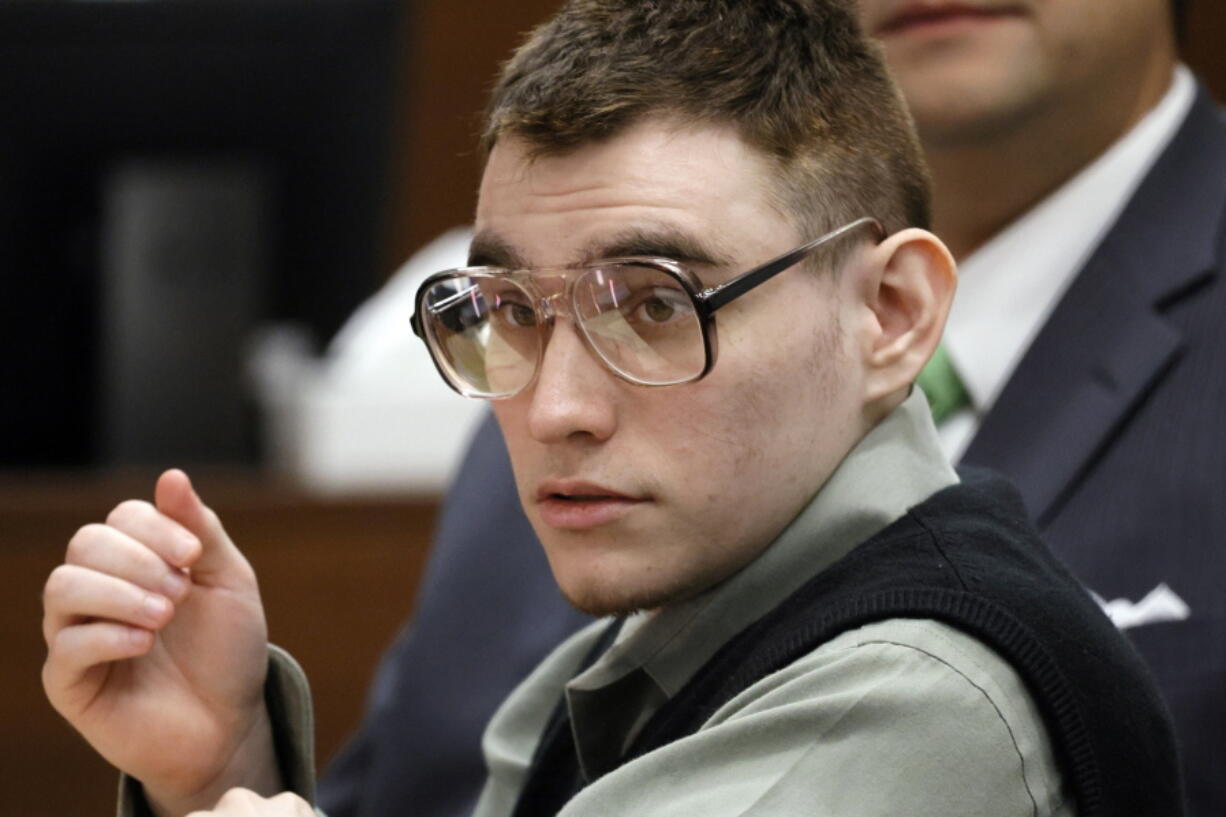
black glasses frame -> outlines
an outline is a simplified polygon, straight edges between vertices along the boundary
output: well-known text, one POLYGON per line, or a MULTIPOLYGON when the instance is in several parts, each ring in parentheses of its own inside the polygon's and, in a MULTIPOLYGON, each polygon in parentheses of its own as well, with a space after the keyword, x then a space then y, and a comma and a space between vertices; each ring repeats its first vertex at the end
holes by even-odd
MULTIPOLYGON (((652 267, 675 279, 691 301, 702 331, 704 346, 704 366, 696 375, 679 380, 660 383, 645 381, 621 370, 602 354, 581 323, 576 322, 584 342, 602 364, 620 378, 637 385, 656 387, 697 381, 707 376, 717 360, 718 344, 714 315, 716 311, 786 270, 796 265, 821 247, 864 227, 871 228, 877 244, 886 237, 885 229, 874 217, 862 217, 749 270, 717 286, 705 287, 697 276, 672 259, 637 257, 605 259, 595 262, 564 267, 515 270, 493 267, 470 267, 447 270, 429 276, 418 288, 411 323, 414 333, 425 342, 440 376, 455 391, 465 396, 479 396, 468 393, 454 381, 439 359, 441 353, 423 323, 426 293, 439 281, 474 275, 505 277, 530 283, 534 274, 549 270, 568 271, 589 270, 615 264, 632 264, 652 267)), ((543 314, 538 299, 533 298, 533 309, 542 328, 552 324, 553 314, 543 314)), ((486 399, 505 399, 530 386, 540 368, 541 344, 533 377, 515 393, 481 398, 486 399)))

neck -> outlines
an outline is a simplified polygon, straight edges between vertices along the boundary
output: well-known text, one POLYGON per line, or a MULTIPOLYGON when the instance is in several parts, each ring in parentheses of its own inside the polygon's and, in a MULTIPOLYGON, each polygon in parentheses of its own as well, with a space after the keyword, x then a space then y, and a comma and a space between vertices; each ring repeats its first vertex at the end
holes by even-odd
POLYGON ((1175 63, 1173 52, 1146 72, 1145 81, 1128 88, 1102 88, 1096 103, 1089 108, 1080 97, 1047 107, 1023 120, 971 139, 923 139, 932 176, 934 228, 957 259, 963 259, 1086 167, 1135 126, 1162 98, 1170 84, 1175 63))

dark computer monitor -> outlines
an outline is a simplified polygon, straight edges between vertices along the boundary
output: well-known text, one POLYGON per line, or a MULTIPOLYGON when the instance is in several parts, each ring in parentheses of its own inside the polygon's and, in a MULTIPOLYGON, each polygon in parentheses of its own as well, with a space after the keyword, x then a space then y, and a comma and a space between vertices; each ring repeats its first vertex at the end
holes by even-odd
MULTIPOLYGON (((390 178, 399 43, 404 41, 402 4, 388 0, 133 0, 122 2, 5 0, 0 3, 0 270, 4 296, 3 396, 0 403, 0 465, 80 465, 126 457, 107 448, 108 394, 115 316, 106 312, 114 273, 107 261, 115 219, 116 178, 156 181, 164 169, 228 173, 242 205, 259 217, 232 250, 242 256, 246 312, 238 321, 290 320, 305 324, 322 342, 381 280, 380 249, 390 178)), ((167 440, 169 455, 200 459, 253 459, 258 451, 249 417, 239 444, 229 435, 210 442, 208 428, 187 427, 190 442, 167 440)), ((233 375, 153 390, 161 417, 171 417, 201 395, 230 390, 225 399, 240 408, 245 402, 235 360, 233 375)), ((233 340, 197 337, 211 326, 206 320, 190 327, 196 350, 238 349, 233 340)), ((205 244, 233 233, 238 211, 223 202, 219 228, 194 239, 205 244)), ((163 200, 153 196, 140 205, 157 216, 163 200)), ((182 302, 165 314, 200 317, 182 302)), ((169 347, 141 340, 151 359, 169 347)), ((141 318, 156 322, 160 308, 141 306, 141 318)), ((149 244, 172 253, 174 239, 149 244)), ((158 460, 157 451, 135 457, 158 460)))

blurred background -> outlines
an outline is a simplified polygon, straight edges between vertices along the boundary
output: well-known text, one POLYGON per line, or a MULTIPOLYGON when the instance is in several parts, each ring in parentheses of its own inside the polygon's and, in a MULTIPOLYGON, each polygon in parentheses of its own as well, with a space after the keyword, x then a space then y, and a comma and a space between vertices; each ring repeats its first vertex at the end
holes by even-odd
MULTIPOLYGON (((0 272, 4 346, 0 354, 0 695, 0 790, 4 813, 28 816, 111 814, 114 774, 60 721, 41 695, 40 588, 75 530, 128 496, 147 497, 161 467, 186 466, 259 572, 273 636, 305 664, 317 696, 318 753, 322 766, 356 724, 373 664, 411 609, 440 494, 478 408, 447 392, 408 333, 408 315, 364 303, 420 248, 470 219, 481 167, 474 147, 481 107, 497 66, 527 29, 554 9, 557 0, 0 0, 0 272)), ((1226 98, 1226 4, 1193 2, 1185 55, 1220 100, 1226 98)), ((463 261, 464 235, 454 233, 424 254, 399 282, 463 261)))

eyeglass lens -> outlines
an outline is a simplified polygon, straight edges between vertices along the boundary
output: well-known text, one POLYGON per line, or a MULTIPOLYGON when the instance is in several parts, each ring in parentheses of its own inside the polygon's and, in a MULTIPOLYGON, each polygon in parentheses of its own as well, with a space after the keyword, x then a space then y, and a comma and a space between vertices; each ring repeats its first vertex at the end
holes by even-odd
MULTIPOLYGON (((573 319, 590 346, 610 369, 626 379, 647 385, 665 385, 695 379, 705 367, 706 352, 703 328, 690 295, 680 282, 664 271, 648 265, 612 264, 584 270, 573 284, 569 306, 573 319)), ((534 296, 524 284, 502 274, 471 274, 442 279, 424 293, 425 327, 444 371, 461 392, 474 396, 497 397, 515 394, 534 379, 547 336, 540 296, 534 296)))

